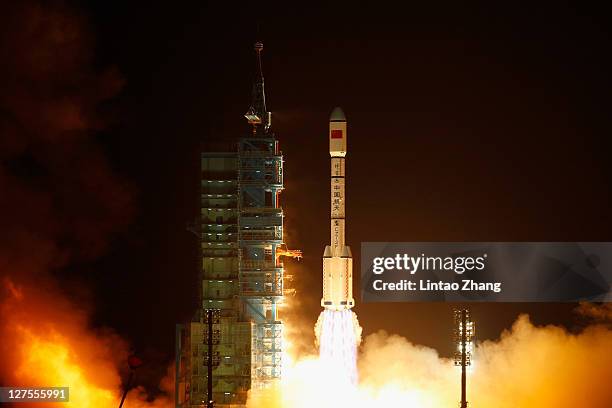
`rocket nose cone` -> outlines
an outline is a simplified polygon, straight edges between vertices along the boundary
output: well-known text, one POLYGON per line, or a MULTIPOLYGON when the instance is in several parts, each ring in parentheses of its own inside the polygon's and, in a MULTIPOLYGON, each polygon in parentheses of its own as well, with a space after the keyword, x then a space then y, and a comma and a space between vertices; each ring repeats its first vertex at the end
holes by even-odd
POLYGON ((330 121, 346 121, 346 119, 345 115, 343 111, 340 107, 335 107, 331 113, 330 117, 330 121))

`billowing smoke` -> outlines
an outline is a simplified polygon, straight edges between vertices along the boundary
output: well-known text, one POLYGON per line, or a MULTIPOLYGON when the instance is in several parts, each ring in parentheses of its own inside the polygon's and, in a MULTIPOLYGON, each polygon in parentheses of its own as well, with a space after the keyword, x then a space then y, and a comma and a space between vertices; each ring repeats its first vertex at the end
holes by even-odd
MULTIPOLYGON (((556 326, 534 326, 526 315, 522 315, 498 340, 477 343, 473 365, 468 372, 468 399, 470 406, 508 408, 513 407, 530 408, 553 407, 567 408, 579 406, 593 408, 608 408, 612 400, 612 389, 608 386, 612 373, 612 330, 604 324, 594 323, 577 334, 556 326)), ((452 360, 440 357, 434 349, 412 344, 408 339, 381 331, 366 337, 360 351, 358 363, 360 381, 357 390, 346 389, 337 379, 340 373, 328 369, 316 356, 302 359, 286 369, 287 375, 278 388, 273 390, 264 398, 250 401, 249 407, 321 407, 394 407, 437 408, 457 406, 459 398, 459 372, 452 360)), ((588 305, 589 310, 598 317, 609 307, 588 305)))
POLYGON ((600 305, 595 304, 591 303, 580 303, 579 307, 576 310, 576 312, 585 317, 591 319, 595 321, 603 324, 612 325, 612 303, 604 303, 600 305))
MULTIPOLYGON (((118 406, 121 393, 121 382, 120 371, 126 364, 128 353, 128 344, 109 329, 95 329, 89 326, 87 312, 61 295, 61 289, 48 282, 40 286, 33 282, 17 283, 11 278, 4 276, 2 294, 0 335, 3 339, 0 350, 4 356, 0 370, 3 384, 15 386, 70 386, 70 402, 66 406, 83 408, 112 407, 118 406)), ((150 403, 146 402, 148 397, 141 387, 132 391, 126 404, 126 408, 147 407, 171 407, 169 399, 160 398, 150 403)), ((165 390, 171 392, 171 384, 164 383, 165 390)))
MULTIPOLYGON (((106 124, 99 105, 120 91, 123 80, 116 69, 95 70, 93 60, 93 43, 87 20, 63 2, 18 1, 1 3, 0 9, 0 226, 0 351, 3 357, 0 367, 0 384, 19 386, 69 386, 71 402, 67 405, 81 408, 117 406, 121 395, 121 370, 126 364, 128 345, 110 330, 92 328, 89 323, 86 289, 70 280, 62 279, 63 287, 54 276, 69 267, 74 268, 103 254, 110 239, 128 224, 133 215, 133 197, 129 187, 113 174, 94 133, 106 124)), ((143 389, 136 389, 129 398, 127 408, 143 406, 170 406, 166 399, 151 403, 141 402, 143 389)))

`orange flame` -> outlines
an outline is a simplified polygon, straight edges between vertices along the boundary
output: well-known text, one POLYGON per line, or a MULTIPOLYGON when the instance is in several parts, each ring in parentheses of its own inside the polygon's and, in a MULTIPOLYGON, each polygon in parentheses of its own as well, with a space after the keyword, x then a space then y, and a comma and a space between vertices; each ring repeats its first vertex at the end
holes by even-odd
MULTIPOLYGON (((11 386, 69 387, 69 402, 53 405, 78 408, 93 408, 118 407, 122 392, 119 366, 124 365, 128 354, 126 343, 112 332, 96 331, 87 327, 86 314, 64 299, 47 291, 21 286, 7 279, 4 286, 6 294, 0 307, 2 346, 3 355, 7 356, 1 369, 4 383, 11 386)), ((168 408, 172 406, 170 399, 162 398, 148 403, 141 387, 130 392, 123 407, 128 408, 163 407, 168 408)), ((35 408, 49 405, 40 403, 27 405, 35 408)))
MULTIPOLYGON (((16 379, 25 384, 51 386, 70 386, 70 403, 64 405, 86 408, 91 407, 109 407, 117 405, 117 396, 114 387, 106 387, 102 384, 97 384, 95 379, 90 379, 85 367, 79 365, 78 356, 68 340, 59 333, 52 331, 44 338, 36 335, 29 329, 19 325, 16 330, 21 342, 19 353, 22 357, 15 371, 16 379)), ((111 371, 115 385, 118 385, 119 379, 112 367, 108 367, 111 371)))

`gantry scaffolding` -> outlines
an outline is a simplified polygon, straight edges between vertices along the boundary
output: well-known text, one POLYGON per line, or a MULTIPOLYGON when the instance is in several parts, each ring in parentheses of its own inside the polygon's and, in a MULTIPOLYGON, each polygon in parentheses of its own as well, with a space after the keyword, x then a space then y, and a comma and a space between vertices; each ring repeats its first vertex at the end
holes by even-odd
POLYGON ((176 406, 186 408, 213 406, 226 408, 244 406, 248 390, 265 388, 282 375, 282 323, 279 316, 279 306, 282 302, 284 293, 284 269, 281 256, 301 257, 301 252, 287 249, 283 239, 283 213, 278 197, 283 188, 283 158, 274 135, 270 130, 271 115, 266 111, 260 55, 262 47, 259 42, 256 46, 258 75, 253 88, 253 101, 246 116, 252 127, 252 134, 239 139, 236 145, 224 152, 205 151, 201 156, 202 179, 201 184, 201 213, 199 225, 194 230, 201 239, 201 308, 190 323, 177 326, 176 406), (210 321, 212 309, 216 318, 210 321))

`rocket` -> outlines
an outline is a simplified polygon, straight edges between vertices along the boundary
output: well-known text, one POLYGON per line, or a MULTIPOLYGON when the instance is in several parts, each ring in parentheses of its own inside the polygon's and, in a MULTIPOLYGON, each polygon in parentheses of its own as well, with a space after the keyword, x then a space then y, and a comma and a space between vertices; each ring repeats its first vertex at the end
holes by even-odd
POLYGON ((323 257, 323 295, 320 305, 326 309, 337 311, 351 309, 354 305, 352 282, 352 256, 350 248, 345 243, 345 186, 346 182, 345 169, 345 164, 347 149, 347 122, 344 113, 340 107, 335 107, 331 114, 329 121, 329 151, 331 159, 331 243, 325 247, 323 257))

